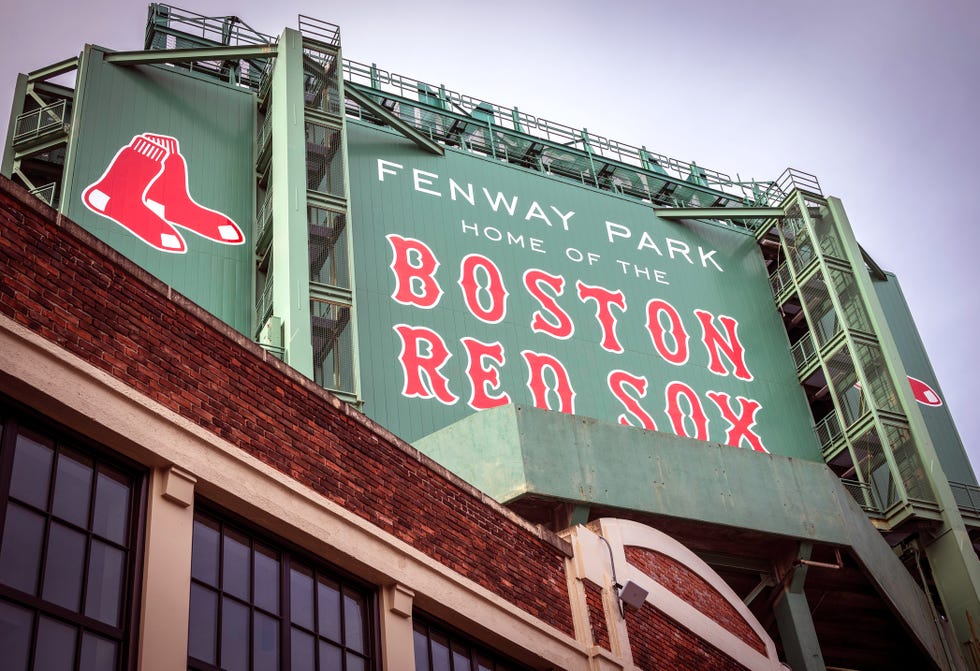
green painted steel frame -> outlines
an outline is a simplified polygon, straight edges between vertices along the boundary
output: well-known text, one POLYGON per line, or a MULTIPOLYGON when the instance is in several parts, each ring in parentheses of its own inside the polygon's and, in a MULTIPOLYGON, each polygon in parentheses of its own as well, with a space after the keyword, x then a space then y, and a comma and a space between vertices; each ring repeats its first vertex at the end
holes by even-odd
MULTIPOLYGON (((787 211, 795 204, 799 209, 812 243, 815 258, 799 273, 792 263, 788 264, 794 290, 799 296, 804 283, 818 273, 827 287, 832 306, 841 321, 842 338, 835 338, 817 350, 816 356, 824 370, 827 384, 833 389, 834 383, 827 367, 827 361, 841 351, 847 352, 869 404, 871 421, 845 429, 845 438, 854 460, 850 438, 865 432, 872 423, 881 439, 892 482, 899 492, 899 502, 886 511, 888 526, 895 526, 911 518, 937 521, 939 526, 925 544, 926 550, 941 599, 961 646, 975 640, 970 621, 980 621, 980 565, 947 478, 943 472, 920 411, 907 382, 907 376, 865 263, 875 272, 877 266, 868 262, 869 257, 858 244, 839 199, 823 198, 796 190, 784 201, 783 206, 787 211), (842 243, 845 264, 856 284, 861 302, 870 320, 874 346, 879 347, 891 382, 903 412, 897 415, 879 410, 871 393, 868 376, 856 352, 856 345, 866 340, 867 336, 855 334, 844 318, 845 313, 830 276, 832 266, 819 244, 806 201, 826 204, 835 231, 842 243), (921 477, 925 479, 939 506, 910 498, 885 427, 897 423, 908 426, 922 469, 921 477)), ((802 298, 799 303, 813 337, 815 320, 802 298)), ((836 394, 830 394, 841 426, 847 426, 836 394)), ((789 248, 777 226, 784 253, 789 256, 789 248)))

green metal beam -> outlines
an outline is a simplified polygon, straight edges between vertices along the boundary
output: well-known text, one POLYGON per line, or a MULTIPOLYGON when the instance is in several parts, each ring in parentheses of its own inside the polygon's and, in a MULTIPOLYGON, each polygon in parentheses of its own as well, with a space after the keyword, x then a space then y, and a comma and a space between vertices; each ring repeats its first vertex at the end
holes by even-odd
MULTIPOLYGON (((773 609, 777 626, 787 659, 792 668, 801 671, 825 671, 826 667, 822 655, 811 613, 803 587, 808 567, 798 561, 791 568, 784 588, 773 609)), ((804 541, 799 544, 798 560, 809 561, 812 551, 812 543, 804 541)))
POLYGON ((887 279, 883 270, 870 255, 861 245, 858 245, 862 258, 865 263, 868 267, 871 273, 874 278, 883 281, 887 279))
POLYGON ((405 122, 351 85, 344 89, 346 96, 353 100, 361 106, 383 119, 385 123, 391 126, 423 149, 439 156, 444 156, 445 150, 442 146, 420 132, 413 126, 405 122))
POLYGON ((733 220, 783 218, 787 215, 784 208, 764 207, 706 207, 692 208, 652 207, 654 212, 658 218, 669 220, 684 219, 714 219, 733 220))
POLYGON ((56 136, 49 139, 38 144, 32 145, 29 148, 15 152, 13 160, 19 162, 25 159, 67 143, 68 139, 68 134, 59 129, 56 136))
POLYGON ((184 49, 137 51, 128 51, 108 53, 103 57, 105 62, 121 65, 141 65, 165 63, 179 63, 212 60, 222 61, 227 60, 238 60, 262 57, 268 58, 277 56, 277 44, 267 44, 232 46, 207 47, 184 49))
POLYGON ((79 65, 79 58, 76 56, 31 72, 27 76, 29 82, 34 82, 46 80, 77 69, 79 65))

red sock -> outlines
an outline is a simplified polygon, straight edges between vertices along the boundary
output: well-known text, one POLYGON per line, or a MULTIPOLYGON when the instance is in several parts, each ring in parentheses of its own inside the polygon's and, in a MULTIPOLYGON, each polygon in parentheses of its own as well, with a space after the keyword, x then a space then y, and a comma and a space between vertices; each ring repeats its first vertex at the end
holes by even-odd
POLYGON ((190 195, 188 186, 186 161, 180 153, 177 139, 169 136, 154 134, 144 134, 143 137, 168 151, 168 155, 164 162, 164 171, 150 187, 145 198, 146 205, 169 223, 192 231, 204 237, 220 243, 233 245, 242 244, 245 240, 242 230, 223 213, 201 206, 190 195))
POLYGON ((157 250, 174 253, 186 253, 185 241, 172 226, 148 208, 144 201, 144 195, 163 170, 163 166, 168 150, 139 136, 135 136, 131 143, 117 153, 100 179, 85 189, 82 196, 83 203, 91 210, 119 224, 157 250))

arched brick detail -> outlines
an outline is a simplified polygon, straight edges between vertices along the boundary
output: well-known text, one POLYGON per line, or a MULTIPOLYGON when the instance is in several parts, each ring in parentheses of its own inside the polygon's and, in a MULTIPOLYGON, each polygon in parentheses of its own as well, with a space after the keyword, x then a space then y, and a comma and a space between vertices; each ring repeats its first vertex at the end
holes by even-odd
POLYGON ((676 560, 660 552, 634 546, 626 546, 624 550, 628 562, 700 611, 762 654, 766 654, 765 644, 748 623, 722 595, 702 577, 676 560))
POLYGON ((695 634, 677 626, 675 622, 654 606, 646 602, 640 609, 627 611, 626 620, 635 668, 647 670, 666 669, 709 671, 748 671, 747 668, 695 634))

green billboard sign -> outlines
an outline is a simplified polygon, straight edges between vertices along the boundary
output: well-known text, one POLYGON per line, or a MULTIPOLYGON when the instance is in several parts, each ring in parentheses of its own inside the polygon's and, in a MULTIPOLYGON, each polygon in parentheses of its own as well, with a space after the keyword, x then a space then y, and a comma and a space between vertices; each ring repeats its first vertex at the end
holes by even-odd
POLYGON ((450 149, 443 158, 427 154, 394 133, 350 122, 348 136, 362 394, 366 413, 408 440, 418 439, 477 411, 514 402, 761 451, 819 460, 820 454, 760 251, 752 235, 711 223, 662 221, 643 203, 485 157, 450 149))
POLYGON ((253 211, 255 99, 251 92, 167 66, 121 66, 104 62, 101 49, 87 49, 80 71, 72 144, 66 166, 67 212, 70 217, 111 246, 243 333, 251 331, 252 257, 250 234, 253 211))

